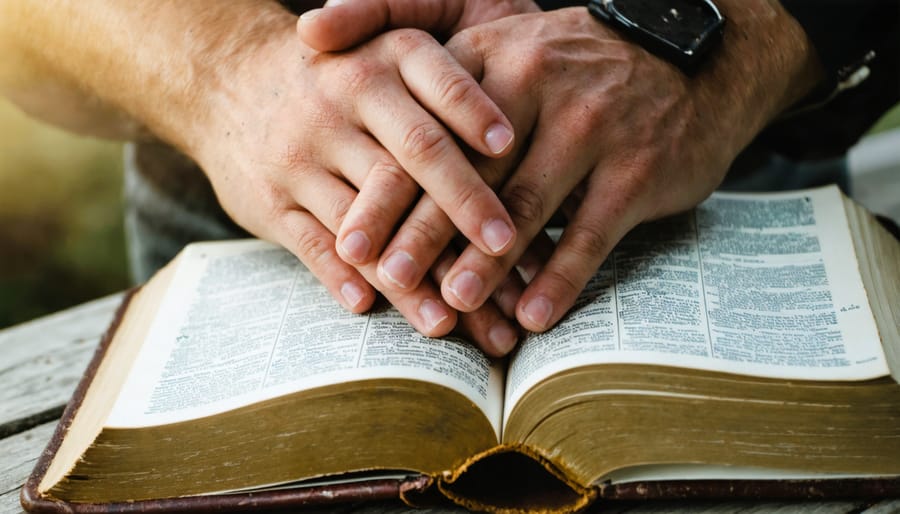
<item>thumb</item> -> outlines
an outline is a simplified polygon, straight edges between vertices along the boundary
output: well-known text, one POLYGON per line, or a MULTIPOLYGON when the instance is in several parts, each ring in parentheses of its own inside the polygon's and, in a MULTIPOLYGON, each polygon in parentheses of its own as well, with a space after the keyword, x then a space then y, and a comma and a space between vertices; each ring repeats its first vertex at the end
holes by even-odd
POLYGON ((297 26, 298 34, 304 43, 319 51, 335 51, 344 50, 368 40, 378 34, 393 28, 415 28, 434 33, 448 32, 461 18, 465 0, 329 0, 323 8, 310 10, 300 16, 297 26))
POLYGON ((480 82, 483 78, 484 70, 484 56, 481 51, 480 47, 476 45, 470 36, 470 31, 463 31, 450 39, 444 46, 450 54, 475 80, 480 82))

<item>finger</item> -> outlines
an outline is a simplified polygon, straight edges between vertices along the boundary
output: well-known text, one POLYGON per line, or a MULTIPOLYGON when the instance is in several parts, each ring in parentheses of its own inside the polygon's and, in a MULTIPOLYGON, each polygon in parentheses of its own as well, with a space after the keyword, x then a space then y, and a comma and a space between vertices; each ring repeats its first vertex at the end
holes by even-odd
POLYGON ((512 147, 514 137, 512 125, 497 105, 487 95, 472 75, 445 48, 429 40, 428 36, 418 31, 406 31, 403 36, 399 37, 393 47, 401 76, 414 97, 449 127, 452 132, 481 154, 492 157, 504 156, 512 147))
POLYGON ((637 192, 622 191, 610 181, 605 182, 603 188, 595 186, 600 181, 593 178, 586 194, 591 201, 583 202, 566 228, 551 258, 526 289, 517 307, 516 317, 523 326, 532 331, 541 332, 550 328, 563 316, 574 303, 580 293, 619 240, 642 219, 641 214, 645 209, 643 198, 648 197, 637 192))
POLYGON ((554 238, 549 234, 547 230, 540 230, 531 243, 522 255, 516 264, 515 269, 524 284, 529 284, 543 267, 549 260, 555 248, 556 244, 554 238))
POLYGON ((513 271, 509 272, 506 277, 493 292, 490 297, 504 315, 510 319, 515 319, 517 306, 526 286, 540 270, 549 259, 552 253, 555 244, 545 232, 541 230, 520 258, 513 271))
POLYGON ((375 299, 375 292, 358 271, 341 260, 334 251, 334 236, 309 213, 298 209, 286 212, 280 218, 280 226, 274 237, 275 241, 293 253, 319 280, 339 303, 351 312, 360 313, 370 309, 375 299))
POLYGON ((341 2, 328 2, 325 8, 307 11, 298 19, 297 31, 304 43, 320 51, 333 51, 344 50, 369 39, 373 36, 390 28, 402 27, 423 29, 429 32, 446 32, 460 18, 464 2, 457 0, 346 0, 341 2))
MULTIPOLYGON (((430 281, 424 281, 414 290, 407 292, 400 292, 384 290, 377 286, 388 301, 415 327, 417 331, 428 337, 440 337, 448 334, 456 326, 458 319, 457 312, 446 304, 442 298, 436 286, 430 281)), ((369 280, 378 284, 377 279, 373 265, 367 265, 361 270, 363 275, 369 280)))
MULTIPOLYGON (((474 343, 487 354, 496 357, 505 355, 514 348, 518 341, 518 332, 514 325, 504 316, 492 302, 488 302, 480 308, 473 312, 460 315, 457 328, 466 335, 468 339, 474 343)), ((432 278, 439 283, 457 257, 454 251, 447 249, 442 254, 431 271, 432 278)))
MULTIPOLYGON (((517 306, 526 286, 550 258, 555 244, 545 232, 541 230, 520 258, 513 271, 509 272, 506 277, 491 294, 490 298, 507 318, 515 319, 517 306)), ((490 304, 490 300, 484 304, 490 304)))
MULTIPOLYGON (((355 194, 351 187, 333 175, 322 171, 318 173, 306 171, 302 180, 294 184, 290 194, 310 211, 303 216, 294 212, 282 217, 281 229, 275 240, 292 251, 320 280, 337 300, 354 312, 361 312, 369 309, 374 301, 372 286, 384 292, 385 288, 378 280, 375 263, 355 268, 339 258, 335 250, 335 239, 332 234, 337 230, 343 217, 355 194), (351 308, 350 303, 359 296, 362 289, 363 301, 351 308), (310 220, 317 221, 314 225, 310 220)), ((421 334, 433 337, 445 335, 453 329, 457 321, 456 311, 450 309, 442 299, 435 285, 428 281, 407 293, 385 291, 386 298, 421 334)))
POLYGON ((480 306, 521 257, 530 242, 539 233, 563 200, 592 167, 590 154, 577 152, 573 155, 568 146, 555 144, 556 138, 547 132, 558 128, 538 126, 533 136, 533 144, 519 167, 503 188, 500 195, 514 220, 519 234, 513 249, 498 258, 486 255, 473 246, 465 249, 442 283, 442 293, 448 304, 460 311, 468 312, 480 306))
MULTIPOLYGON (((402 223, 382 253, 378 265, 378 272, 384 283, 399 290, 407 290, 417 285, 441 253, 457 234, 456 228, 448 217, 429 195, 423 195, 402 223)), ((500 185, 514 165, 517 152, 513 152, 501 159, 483 159, 478 168, 479 172, 487 183, 492 186, 500 185)), ((523 117, 527 117, 527 113, 523 113, 523 117)))
MULTIPOLYGON (((293 210, 281 215, 280 229, 274 240, 294 254, 320 281, 335 299, 351 312, 360 313, 370 309, 375 299, 375 292, 358 271, 341 260, 334 251, 334 238, 330 231, 309 213, 299 210, 293 210)), ((444 336, 453 329, 457 320, 456 312, 446 306, 434 286, 424 284, 418 290, 405 294, 387 294, 386 298, 410 323, 418 332, 430 337, 444 336)), ((369 269, 367 274, 374 275, 374 269, 369 269)))
POLYGON ((455 228, 449 219, 430 197, 425 196, 418 203, 398 230, 397 234, 383 254, 378 263, 378 273, 383 282, 394 290, 407 290, 418 285, 431 265, 448 245, 455 234, 455 228))
MULTIPOLYGON (((382 253, 379 262, 379 274, 385 282, 400 290, 414 287, 425 275, 440 253, 449 243, 457 232, 451 221, 429 195, 424 195, 400 226, 382 253)), ((527 141, 517 139, 512 150, 501 158, 474 157, 473 162, 483 179, 493 188, 502 185, 521 158, 527 147, 527 141)), ((529 96, 522 95, 515 98, 498 97, 498 101, 518 131, 524 134, 530 133, 538 115, 536 104, 529 96)), ((481 57, 469 52, 471 63, 479 62, 481 57)), ((495 89, 502 90, 498 84, 495 89)))
POLYGON ((420 188, 410 175, 406 173, 389 153, 368 135, 360 132, 341 140, 341 145, 331 150, 331 159, 335 167, 359 189, 337 232, 337 250, 342 259, 351 264, 359 265, 368 263, 380 254, 399 221, 419 197, 420 188), (353 147, 353 151, 346 150, 353 147))
POLYGON ((500 201, 471 165, 446 129, 411 98, 398 98, 396 90, 380 84, 359 97, 359 115, 364 124, 401 165, 432 198, 467 238, 489 255, 499 255, 506 252, 515 239, 515 231, 509 216, 500 201))

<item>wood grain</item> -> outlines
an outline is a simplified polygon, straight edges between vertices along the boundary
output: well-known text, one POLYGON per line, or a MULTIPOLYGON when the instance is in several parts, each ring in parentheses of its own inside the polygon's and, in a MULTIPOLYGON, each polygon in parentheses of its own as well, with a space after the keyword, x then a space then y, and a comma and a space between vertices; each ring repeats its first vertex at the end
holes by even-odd
MULTIPOLYGON (((0 331, 0 514, 22 512, 19 502, 19 491, 55 428, 56 419, 73 391, 122 297, 113 295, 34 321, 0 331)), ((591 507, 588 512, 643 514, 694 512, 710 514, 786 514, 790 513, 813 514, 900 514, 900 498, 873 503, 858 501, 803 502, 695 502, 675 501, 600 503, 591 507)), ((412 510, 396 502, 351 505, 307 512, 326 512, 351 514, 462 513, 463 509, 443 508, 412 510)))
POLYGON ((70 397, 122 297, 119 293, 30 322, 0 331, 0 431, 0 439, 59 417, 63 407, 70 397))

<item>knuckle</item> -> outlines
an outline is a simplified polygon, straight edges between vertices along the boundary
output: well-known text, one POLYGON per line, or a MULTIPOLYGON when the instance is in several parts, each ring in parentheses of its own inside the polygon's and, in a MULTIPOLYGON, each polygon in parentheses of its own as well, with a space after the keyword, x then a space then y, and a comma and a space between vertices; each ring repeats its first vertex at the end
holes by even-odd
POLYGON ((435 93, 441 105, 451 108, 459 108, 465 105, 469 101, 478 98, 478 86, 472 78, 464 73, 460 72, 441 73, 434 87, 435 93))
POLYGON ((501 198, 503 204, 507 209, 517 226, 522 226, 542 223, 545 219, 546 208, 544 200, 538 192, 541 189, 526 183, 517 183, 508 188, 502 193, 501 198))
POLYGON ((333 222, 333 227, 340 227, 347 215, 353 203, 353 199, 343 196, 339 196, 331 201, 329 208, 329 214, 333 222))
POLYGON ((354 224, 361 223, 365 224, 370 231, 380 233, 392 230, 397 223, 398 209, 397 204, 413 200, 418 186, 402 169, 391 163, 376 163, 367 174, 362 192, 357 195, 351 208, 354 213, 352 217, 354 224))
POLYGON ((574 138, 583 139, 588 139, 598 133, 598 129, 604 122, 604 116, 603 107, 601 102, 587 102, 581 106, 572 110, 564 115, 564 121, 565 125, 574 138))
POLYGON ((441 236, 441 231, 439 225, 429 220, 423 219, 416 217, 411 217, 405 223, 403 229, 406 233, 404 238, 410 246, 414 246, 420 248, 426 248, 432 251, 440 250, 443 242, 441 236))
MULTIPOLYGON (((478 213, 482 212, 479 206, 482 205, 479 201, 483 198, 479 193, 479 189, 476 187, 469 186, 458 189, 452 199, 452 203, 449 204, 453 213, 478 213)), ((473 218, 464 214, 462 220, 455 214, 450 216, 458 221, 465 221, 473 218)), ((465 225, 459 227, 465 231, 465 225)))
MULTIPOLYGON (((370 90, 373 86, 377 87, 382 71, 380 66, 375 59, 353 59, 344 61, 341 65, 339 71, 339 78, 342 88, 348 96, 355 97, 363 94, 370 90)), ((333 84, 328 84, 325 89, 333 87, 333 84)))
POLYGON ((445 48, 452 54, 453 54, 461 49, 479 48, 483 41, 482 33, 477 30, 465 29, 453 35, 445 44, 445 48))
POLYGON ((571 266, 562 265, 558 268, 550 269, 545 269, 544 272, 549 280, 554 286, 558 292, 561 292, 563 297, 569 298, 573 298, 579 294, 584 287, 585 283, 583 283, 578 279, 577 270, 569 268, 571 266))
POLYGON ((390 31, 391 43, 398 54, 408 54, 421 47, 428 44, 435 43, 434 38, 422 30, 407 28, 390 31))
POLYGON ((447 152, 448 142, 445 131, 432 121, 424 121, 413 126, 406 132, 402 140, 402 151, 415 163, 424 163, 435 162, 447 152))
POLYGON ((314 265, 320 268, 327 263, 332 254, 332 242, 326 239, 321 233, 312 231, 303 231, 297 235, 294 248, 296 255, 300 256, 303 261, 314 265))
POLYGON ((654 167, 648 159, 641 156, 633 156, 625 162, 620 163, 615 167, 621 171, 618 180, 613 181, 608 185, 614 192, 616 200, 613 204, 614 211, 610 214, 618 217, 623 215, 629 210, 644 206, 647 200, 651 198, 658 185, 658 179, 653 172, 654 167))
POLYGON ((367 184, 370 183, 377 189, 384 194, 389 195, 394 195, 414 192, 418 187, 414 180, 398 165, 390 161, 377 161, 370 169, 365 179, 367 184))
POLYGON ((372 228, 377 229, 387 227, 394 227, 397 221, 397 206, 402 203, 411 202, 415 199, 419 186, 403 169, 390 162, 378 162, 371 168, 365 180, 366 198, 371 201, 366 201, 363 207, 364 212, 360 215, 360 219, 366 220, 372 228))
POLYGON ((581 224, 577 226, 572 226, 566 229, 567 242, 567 250, 575 254, 577 261, 582 263, 589 262, 598 262, 605 258, 611 248, 611 238, 610 234, 594 224, 581 224))
POLYGON ((535 66, 537 66, 542 70, 546 70, 550 65, 554 64, 556 53, 552 50, 550 46, 540 45, 533 45, 530 52, 531 60, 535 66))
POLYGON ((341 126, 343 121, 343 116, 339 108, 335 103, 322 99, 311 99, 303 110, 303 126, 320 131, 326 132, 323 136, 332 136, 337 132, 337 128, 341 126))
POLYGON ((275 166, 282 170, 288 170, 292 171, 305 169, 305 153, 303 148, 298 142, 290 141, 278 147, 273 153, 272 159, 275 166))
POLYGON ((520 72, 526 82, 541 81, 545 81, 548 72, 554 64, 554 53, 550 48, 540 45, 529 45, 525 51, 525 57, 522 62, 520 72))
POLYGON ((253 190, 254 201, 253 206, 260 214, 261 219, 271 222, 276 222, 280 219, 288 212, 290 203, 290 198, 286 191, 279 185, 275 183, 266 181, 257 185, 253 190))

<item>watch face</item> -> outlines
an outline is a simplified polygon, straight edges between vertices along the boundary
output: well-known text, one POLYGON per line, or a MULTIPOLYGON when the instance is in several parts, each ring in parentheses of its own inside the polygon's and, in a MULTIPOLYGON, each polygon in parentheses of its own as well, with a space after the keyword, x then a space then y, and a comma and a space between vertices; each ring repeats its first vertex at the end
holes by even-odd
POLYGON ((637 28, 650 33, 685 52, 690 52, 698 46, 708 34, 721 28, 721 16, 710 2, 703 0, 605 0, 606 7, 617 14, 621 20, 632 24, 637 28))

